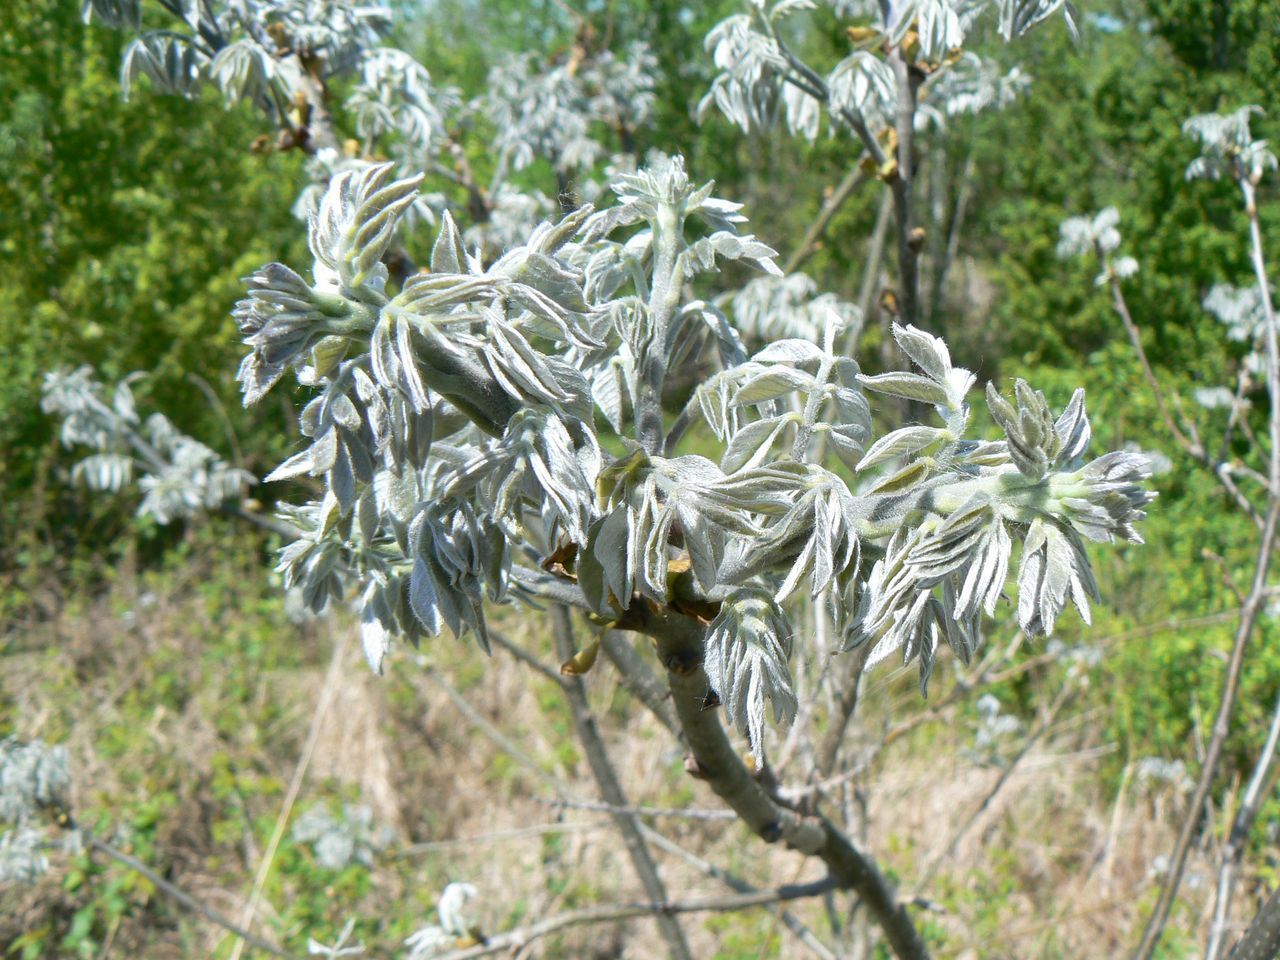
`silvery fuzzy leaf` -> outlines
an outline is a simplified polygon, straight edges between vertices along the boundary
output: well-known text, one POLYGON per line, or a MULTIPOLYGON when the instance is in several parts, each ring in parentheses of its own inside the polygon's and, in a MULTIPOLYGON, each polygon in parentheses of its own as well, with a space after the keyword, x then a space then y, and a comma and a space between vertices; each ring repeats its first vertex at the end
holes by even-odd
POLYGON ((727 473, 732 473, 757 466, 769 455, 780 434, 793 419, 791 415, 785 415, 752 422, 734 433, 727 446, 721 461, 721 467, 727 473))
POLYGON ((112 401, 111 408, 115 415, 126 425, 135 426, 139 423, 134 396, 131 389, 130 382, 138 379, 144 375, 140 371, 120 380, 112 394, 112 401))
POLYGON ((135 81, 140 77, 148 78, 160 93, 190 98, 194 96, 199 88, 206 59, 195 46, 182 37, 169 32, 151 32, 134 39, 125 50, 122 61, 120 79, 123 98, 128 99, 135 81))
POLYGON ((757 363, 770 363, 815 364, 820 363, 824 355, 821 349, 814 343, 808 340, 792 338, 773 342, 751 357, 751 361, 757 363))
POLYGON ((944 341, 911 325, 904 326, 894 323, 892 330, 895 339, 901 349, 932 379, 941 384, 945 384, 952 369, 951 357, 944 341))
POLYGON ((996 519, 988 497, 979 494, 949 515, 937 526, 915 542, 904 556, 904 563, 910 567, 921 587, 931 587, 968 565, 974 554, 985 545, 987 533, 996 519))
POLYGON ((335 443, 335 454, 334 461, 328 472, 327 481, 329 489, 338 502, 341 513, 344 517, 355 504, 356 490, 356 480, 346 443, 340 441, 335 443))
POLYGON ((72 481, 82 481, 92 490, 99 491, 118 492, 131 482, 133 474, 133 459, 129 455, 114 453, 98 453, 85 458, 75 465, 72 472, 72 481))
POLYGON ((1061 224, 1059 242, 1056 249, 1057 255, 1064 259, 1073 256, 1108 254, 1118 248, 1121 242, 1121 236, 1117 228, 1120 218, 1119 211, 1114 207, 1108 207, 1093 216, 1084 215, 1069 218, 1061 224))
POLYGON ((716 305, 702 301, 694 301, 685 305, 682 310, 682 317, 696 316, 701 319, 714 338, 722 367, 729 368, 736 366, 746 360, 746 349, 738 332, 730 323, 725 315, 716 305))
POLYGON ((411 468, 406 467, 399 470, 385 469, 376 473, 373 482, 379 512, 392 517, 403 524, 408 524, 417 512, 419 500, 419 489, 416 475, 411 468))
POLYGON ((255 41, 247 38, 241 38, 227 45, 217 52, 209 68, 210 76, 222 91, 229 105, 248 99, 255 99, 264 94, 274 78, 275 72, 274 61, 263 47, 255 41))
POLYGON ((740 589, 726 598, 707 632, 704 665, 709 683, 719 696, 732 723, 746 735, 756 758, 764 760, 765 702, 771 702, 776 722, 793 722, 797 709, 797 702, 792 686, 788 663, 792 645, 791 631, 781 610, 760 590, 740 589))
MULTIPOLYGON (((624 609, 629 605, 634 588, 629 559, 633 525, 629 508, 623 505, 616 508, 600 523, 590 544, 590 551, 601 568, 603 576, 603 587, 617 599, 624 609)), ((601 597, 602 605, 607 595, 601 597)))
POLYGON ((860 425, 835 424, 829 426, 827 437, 832 450, 840 461, 850 470, 855 471, 865 449, 865 441, 869 431, 860 425))
POLYGON ((1055 423, 1054 427, 1061 444, 1061 449, 1055 460, 1055 467, 1064 468, 1073 463, 1083 455, 1089 444, 1091 437, 1091 429, 1085 409, 1085 393, 1083 388, 1076 388, 1067 406, 1055 423))
POLYGON ((745 261, 770 274, 781 277, 782 273, 772 259, 777 256, 777 251, 756 239, 753 235, 739 235, 735 232, 727 230, 720 230, 694 243, 686 253, 705 270, 714 269, 714 257, 697 255, 694 250, 702 250, 705 243, 707 249, 722 258, 745 261))
POLYGON ((976 115, 990 108, 1003 109, 1027 91, 1031 84, 1031 78, 1017 65, 1005 72, 998 63, 966 51, 941 76, 931 82, 927 91, 927 102, 936 105, 943 116, 952 117, 964 114, 976 115))
POLYGON ((884 394, 927 403, 937 406, 946 407, 951 399, 947 389, 930 379, 911 373, 890 372, 871 376, 859 375, 858 380, 863 387, 884 394))
POLYGON ((949 433, 944 430, 922 426, 908 426, 891 432, 874 443, 854 468, 859 472, 894 458, 912 455, 936 442, 949 438, 949 433))
POLYGON ((873 132, 891 124, 897 99, 897 84, 891 68, 881 59, 867 51, 859 50, 839 62, 827 78, 829 93, 828 105, 832 115, 844 121, 847 116, 860 117, 873 132))
POLYGON ((11 736, 0 740, 0 822, 20 823, 41 809, 65 810, 69 808, 71 784, 67 746, 49 746, 39 739, 24 743, 11 736))
POLYGON ((960 593, 955 602, 955 617, 959 620, 976 618, 980 607, 990 616, 994 615, 995 607, 1003 592, 1003 587, 1008 571, 1012 542, 1002 520, 997 517, 986 531, 965 573, 960 593))
POLYGON ((381 524, 381 520, 378 513, 376 492, 370 484, 361 494, 356 505, 356 516, 361 543, 365 545, 370 545, 374 542, 381 524))
POLYGON ((810 595, 815 598, 830 586, 833 577, 857 566, 860 558, 860 542, 857 530, 857 505, 841 479, 818 467, 809 466, 805 492, 765 531, 764 536, 754 543, 743 542, 738 546, 747 561, 744 569, 752 574, 786 567, 788 571, 774 597, 779 603, 792 593, 806 577, 810 581, 810 595))
POLYGON ((895 472, 880 478, 868 489, 864 493, 868 496, 874 495, 879 496, 904 493, 920 485, 930 475, 931 465, 923 459, 910 462, 895 472))
POLYGON ((50 843, 42 831, 22 823, 13 829, 0 832, 0 886, 16 883, 35 884, 49 868, 49 862, 45 852, 50 843))
POLYGON ((512 396, 554 407, 571 401, 575 398, 563 388, 551 369, 551 358, 535 350, 521 333, 493 314, 487 326, 489 341, 485 346, 484 356, 490 370, 512 396))
POLYGON ((430 264, 432 273, 464 274, 468 273, 466 252, 458 229, 450 213, 446 210, 442 215, 440 228, 432 250, 430 264))
POLYGON ((82 7, 82 19, 89 24, 95 17, 106 26, 111 28, 137 30, 141 23, 141 0, 84 0, 82 7))
POLYGON ((797 390, 811 391, 818 385, 814 376, 805 372, 783 366, 776 365, 760 369, 745 379, 734 393, 732 403, 737 406, 767 402, 797 390))
POLYGON ((396 317, 395 326, 396 336, 395 349, 398 355, 400 379, 396 385, 409 400, 412 410, 416 413, 426 413, 430 411, 431 405, 429 396, 420 374, 412 340, 412 329, 410 321, 404 316, 396 317))
POLYGON ((1058 615, 1065 605, 1074 582, 1080 578, 1077 572, 1077 553, 1068 537, 1053 522, 1037 519, 1032 522, 1024 543, 1019 580, 1019 623, 1028 635, 1047 635, 1052 633, 1058 615))
MULTIPOLYGON (((505 272, 522 285, 542 293, 561 311, 584 313, 589 309, 583 297, 581 274, 567 268, 565 264, 546 254, 534 251, 524 251, 517 265, 505 272)), ((500 269, 496 263, 493 270, 500 269)))
MULTIPOLYGON (((1202 302, 1203 307, 1226 326, 1228 339, 1238 342, 1252 342, 1257 335, 1265 329, 1265 313, 1260 290, 1256 285, 1244 288, 1240 288, 1227 284, 1215 283, 1202 302)), ((1230 406, 1229 402, 1218 405, 1230 406)))
POLYGON ((1073 4, 1066 0, 998 0, 999 12, 999 29, 1002 36, 1007 41, 1020 37, 1055 14, 1061 11, 1073 40, 1078 41, 1079 35, 1075 20, 1077 15, 1073 4))
MULTIPOLYGON (((861 432, 863 441, 870 433, 872 428, 870 407, 866 398, 860 390, 851 387, 837 386, 833 393, 838 423, 861 432)), ((853 378, 856 382, 856 366, 853 378)), ((837 373, 841 365, 837 364, 837 373)))
POLYGON ((615 432, 621 436, 625 430, 625 414, 627 401, 634 407, 638 383, 633 361, 629 350, 621 349, 608 362, 594 371, 591 386, 593 399, 615 432))
POLYGON ((1139 270, 1139 263, 1133 256, 1125 256, 1117 259, 1111 264, 1111 272, 1117 278, 1122 280, 1127 279, 1137 274, 1139 270))
POLYGON ((1247 105, 1227 114, 1205 114, 1192 117, 1184 123, 1182 132, 1200 141, 1203 154, 1189 165, 1186 172, 1187 180, 1201 177, 1216 179, 1224 173, 1239 179, 1246 177, 1257 182, 1266 170, 1277 170, 1277 158, 1268 147, 1266 140, 1254 140, 1250 131, 1251 116, 1264 112, 1257 105, 1247 105))
POLYGON ((683 530, 685 546, 695 578, 703 591, 709 592, 718 586, 718 572, 724 560, 726 546, 724 529, 716 523, 714 517, 696 508, 686 500, 676 499, 674 506, 683 530))
POLYGON ((382 585, 372 580, 363 594, 360 632, 362 647, 371 670, 381 676, 385 659, 391 648, 391 633, 386 622, 392 617, 383 596, 382 585))
POLYGON ((323 471, 316 470, 312 457, 312 448, 308 447, 284 461, 265 477, 264 482, 273 483, 296 478, 305 474, 316 475, 323 471))
MULTIPOLYGON (((977 5, 949 0, 915 0, 901 6, 909 12, 901 16, 910 24, 914 17, 914 25, 919 37, 921 55, 928 61, 941 62, 948 54, 964 46, 967 29, 974 17, 971 11, 968 17, 963 17, 967 7, 971 8, 977 5)), ((897 24, 891 30, 891 35, 897 34, 897 24)))
POLYGON ((394 164, 386 163, 340 173, 331 180, 317 215, 310 224, 309 246, 316 259, 317 284, 326 282, 357 291, 367 286, 380 291, 383 273, 377 269, 400 220, 414 202, 422 176, 393 181, 394 164))
POLYGON ((1033 390, 1022 379, 1015 382, 1015 394, 1019 403, 1016 408, 998 394, 993 384, 988 383, 986 393, 987 404, 993 418, 1005 431, 1009 455, 1022 474, 1030 479, 1036 480, 1044 477, 1050 464, 1059 453, 1063 443, 1049 412, 1047 402, 1042 394, 1033 390))
POLYGON ((438 636, 443 630, 445 625, 440 606, 439 596, 431 568, 427 561, 420 556, 415 558, 409 582, 409 599, 412 611, 415 617, 430 636, 438 636))

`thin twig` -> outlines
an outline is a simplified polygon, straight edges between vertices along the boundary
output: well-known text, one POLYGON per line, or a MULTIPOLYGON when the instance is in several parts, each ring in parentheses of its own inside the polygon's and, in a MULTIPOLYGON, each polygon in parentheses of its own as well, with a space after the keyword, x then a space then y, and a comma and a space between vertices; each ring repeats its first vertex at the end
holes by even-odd
POLYGON ((184 376, 200 390, 218 417, 228 443, 232 458, 233 465, 237 467, 243 467, 243 454, 234 425, 229 416, 224 405, 208 381, 203 377, 193 371, 188 371, 184 376))
MULTIPOLYGON (((339 631, 302 753, 296 766, 266 849, 256 874, 251 894, 242 914, 241 923, 246 928, 252 927, 257 906, 294 806, 319 739, 323 721, 333 698, 347 648, 349 631, 339 631)), ((230 954, 231 960, 238 960, 247 940, 242 936, 238 936, 230 954)))
POLYGON ((1225 942, 1237 875, 1249 833, 1260 808, 1265 785, 1269 779, 1280 737, 1280 698, 1277 698, 1266 743, 1257 761, 1229 834, 1222 854, 1215 900, 1214 918, 1204 960, 1216 960, 1225 942))
POLYGON ((232 933, 257 949, 285 960, 294 960, 294 955, 261 938, 232 921, 216 910, 200 902, 167 880, 138 859, 99 839, 84 828, 79 828, 84 843, 122 863, 146 877, 156 888, 189 910, 232 933))
POLYGON ((427 667, 424 672, 428 681, 441 690, 456 708, 483 734, 491 740, 502 750, 559 794, 564 793, 564 787, 560 780, 544 769, 529 755, 485 717, 451 684, 433 668, 427 667))
POLYGON ((572 911, 488 938, 486 943, 441 955, 439 960, 469 960, 520 948, 533 941, 573 926, 616 922, 640 916, 672 916, 677 914, 709 912, 731 912, 817 896, 839 885, 833 878, 826 878, 812 883, 789 885, 753 893, 695 898, 681 901, 625 904, 572 911))
POLYGON ((1263 251, 1253 185, 1249 178, 1243 174, 1238 177, 1250 223, 1251 255, 1264 310, 1264 338, 1266 346, 1266 374, 1269 399, 1269 421, 1268 498, 1262 531, 1256 554, 1253 579, 1240 618, 1224 677, 1219 706, 1200 775, 1178 837, 1164 884, 1135 955, 1135 960, 1150 960, 1162 935, 1185 869, 1186 861, 1230 728, 1230 721, 1238 694, 1245 652, 1267 595, 1267 578, 1280 524, 1280 352, 1263 251))
POLYGON ((850 169, 823 204, 817 216, 806 232, 800 244, 788 259, 783 268, 784 273, 794 273, 817 251, 819 242, 831 221, 856 190, 867 179, 862 167, 869 154, 865 151, 856 158, 850 169))
POLYGON ((952 856, 969 830, 979 820, 1011 778, 1031 749, 1049 729, 1061 709, 1079 688, 1076 684, 1069 681, 1060 690, 1043 719, 1027 737, 1017 753, 1008 763, 976 809, 956 830, 940 853, 934 857, 925 869, 916 889, 922 890, 926 888, 942 863, 952 856))
MULTIPOLYGON (((731 873, 722 869, 682 847, 664 835, 642 824, 641 829, 647 840, 655 846, 680 859, 709 876, 720 880, 736 892, 744 894, 758 893, 759 889, 731 873)), ((812 930, 793 914, 771 903, 763 908, 775 915, 791 932, 821 960, 838 960, 830 948, 816 937, 812 930)))
MULTIPOLYGON (((601 795, 608 805, 616 809, 610 813, 621 835, 629 857, 647 896, 654 902, 664 902, 668 899, 666 889, 640 829, 640 822, 634 813, 621 812, 627 807, 627 799, 595 719, 582 678, 576 675, 562 677, 561 685, 569 705, 574 727, 601 795)), ((661 912, 656 916, 659 930, 673 960, 693 960, 680 923, 669 913, 661 912)), ((565 662, 577 652, 568 609, 558 604, 552 607, 551 616, 558 654, 565 662)))
POLYGON ((891 183, 894 200, 897 240, 899 283, 899 307, 904 324, 918 324, 920 320, 919 273, 919 240, 915 235, 915 223, 913 189, 914 171, 913 144, 918 76, 907 61, 900 47, 895 47, 889 52, 887 60, 895 75, 897 91, 897 106, 895 124, 897 139, 897 168, 891 183))
POLYGON ((406 858, 448 849, 533 837, 538 837, 556 833, 587 832, 608 828, 612 824, 602 821, 571 821, 541 824, 527 827, 493 831, 475 835, 420 842, 402 848, 393 855, 395 859, 406 858))
POLYGON ((736 815, 732 811, 724 810, 689 808, 670 808, 628 805, 614 805, 602 802, 562 798, 551 800, 534 797, 535 802, 557 809, 569 809, 623 815, 634 817, 667 818, 706 821, 716 821, 737 820, 736 815))

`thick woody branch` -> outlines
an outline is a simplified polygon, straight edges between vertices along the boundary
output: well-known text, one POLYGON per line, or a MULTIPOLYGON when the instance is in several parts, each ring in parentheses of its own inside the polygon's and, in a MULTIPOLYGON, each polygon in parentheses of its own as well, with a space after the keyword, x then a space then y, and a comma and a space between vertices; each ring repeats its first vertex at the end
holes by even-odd
POLYGON ((849 838, 824 817, 804 817, 778 804, 748 770, 727 737, 715 710, 707 708, 708 683, 702 665, 705 628, 699 621, 647 604, 643 611, 636 611, 634 628, 658 639, 659 658, 667 669, 675 709, 682 725, 694 760, 694 771, 731 807, 752 831, 768 843, 781 841, 790 847, 823 860, 840 886, 855 891, 881 926, 896 956, 905 960, 920 960, 929 954, 905 907, 873 861, 854 846, 849 838))
MULTIPOLYGON (((618 811, 610 813, 621 835, 634 868, 647 896, 655 902, 666 902, 666 889, 640 830, 640 821, 636 815, 624 811, 628 802, 591 709, 584 684, 580 676, 564 676, 561 685, 570 708, 574 726, 603 800, 618 811)), ((692 955, 679 923, 670 913, 658 912, 657 923, 670 955, 675 960, 692 960, 692 955)), ((576 652, 568 610, 562 605, 554 605, 551 612, 558 654, 565 662, 573 657, 576 652)))
POLYGON ((1229 960, 1273 960, 1280 952, 1280 888, 1265 903, 1241 939, 1229 955, 1229 960))
POLYGON ((916 101, 919 79, 897 47, 888 54, 888 62, 894 72, 897 83, 897 110, 895 123, 897 138, 897 168, 892 184, 897 232, 897 244, 900 288, 898 292, 901 316, 904 324, 918 324, 920 319, 919 288, 919 239, 916 234, 913 206, 913 142, 916 101))

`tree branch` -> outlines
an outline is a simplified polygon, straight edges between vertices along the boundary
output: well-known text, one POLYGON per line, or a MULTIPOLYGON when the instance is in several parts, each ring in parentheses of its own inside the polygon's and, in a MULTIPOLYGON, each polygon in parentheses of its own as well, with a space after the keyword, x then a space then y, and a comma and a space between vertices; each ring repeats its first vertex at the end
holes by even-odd
POLYGON ((167 880, 138 859, 97 838, 86 828, 77 827, 85 844, 107 855, 143 875, 159 890, 187 909, 201 916, 241 938, 256 949, 286 960, 294 960, 294 955, 244 929, 214 909, 200 902, 167 880))
POLYGON ((1280 952, 1280 889, 1277 889, 1265 903, 1229 956, 1229 960, 1273 960, 1280 952))
POLYGON ((1215 903, 1214 918, 1204 960, 1216 960, 1225 943, 1237 874, 1249 833, 1259 811, 1265 785, 1269 779, 1280 737, 1280 698, 1278 698, 1273 712, 1267 740, 1256 764, 1222 853, 1215 903))
MULTIPOLYGON (((589 703, 585 686, 580 676, 567 675, 562 678, 561 685, 570 708, 574 727, 604 801, 614 809, 610 813, 621 835, 634 868, 648 897, 659 904, 667 901, 667 892, 639 828, 640 822, 634 813, 625 812, 627 799, 612 763, 589 703)), ((679 923, 669 912, 657 912, 658 927, 673 960, 692 960, 692 955, 679 923)), ((577 651, 567 608, 558 604, 551 607, 551 615, 558 654, 565 662, 573 657, 577 651)))
POLYGON ((809 883, 784 885, 770 890, 726 896, 696 898, 683 901, 625 904, 572 911, 491 937, 483 944, 441 955, 438 960, 470 960, 502 952, 513 952, 536 940, 572 926, 616 922, 636 917, 653 915, 666 916, 687 913, 710 912, 732 912, 782 902, 818 896, 838 885, 831 877, 809 883))
MULTIPOLYGON (((684 861, 708 876, 718 879, 740 894, 752 894, 762 892, 749 883, 685 849, 662 834, 642 824, 641 829, 646 838, 655 846, 684 861)), ((816 937, 812 930, 793 914, 770 903, 763 908, 773 914, 804 944, 821 960, 839 960, 830 948, 816 937)))
POLYGON ((715 711, 704 707, 709 687, 702 665, 705 628, 699 621, 650 606, 638 619, 637 628, 658 638, 660 659, 666 668, 676 710, 687 737, 696 765, 696 772, 731 807, 752 831, 769 843, 783 841, 787 846, 822 859, 841 886, 855 891, 881 925, 895 954, 903 960, 925 958, 929 954, 907 911, 873 861, 855 847, 847 837, 824 817, 803 817, 775 802, 747 769, 729 741, 715 711))
POLYGON ((823 204, 817 216, 806 232, 800 244, 785 263, 783 271, 788 274, 795 272, 817 251, 819 242, 831 221, 856 190, 867 179, 863 169, 863 163, 869 155, 865 150, 855 161, 853 165, 823 204))
POLYGON ((1163 932, 1185 868, 1186 859, 1225 744, 1239 687, 1245 650, 1263 606, 1268 591, 1266 581, 1280 523, 1280 359, 1274 313, 1271 302, 1253 186, 1246 176, 1239 178, 1250 223, 1251 255, 1264 309, 1264 338, 1266 346, 1266 375, 1270 406, 1269 426, 1268 497, 1262 532, 1256 554, 1253 580, 1241 614, 1223 682, 1223 689, 1211 737, 1198 781, 1172 856, 1166 881, 1135 955, 1135 960, 1150 960, 1163 932))
POLYGON ((892 181, 896 223, 899 278, 899 307, 904 324, 918 324, 920 319, 918 249, 919 240, 915 235, 913 203, 913 159, 912 155, 918 81, 900 48, 896 47, 890 51, 887 59, 894 72, 897 83, 897 110, 895 124, 897 136, 897 169, 892 181))

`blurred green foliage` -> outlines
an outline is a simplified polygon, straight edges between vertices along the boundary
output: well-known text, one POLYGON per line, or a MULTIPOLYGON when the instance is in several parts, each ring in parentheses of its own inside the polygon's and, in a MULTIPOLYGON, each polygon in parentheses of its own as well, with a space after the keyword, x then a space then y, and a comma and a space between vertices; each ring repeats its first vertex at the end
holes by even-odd
POLYGON ((12 532, 0 542, 0 567, 57 567, 76 546, 108 550, 122 523, 68 492, 54 468, 61 463, 52 424, 38 409, 40 379, 51 366, 92 363, 110 380, 140 369, 150 373, 138 392, 151 398, 183 429, 229 453, 224 420, 195 378, 207 384, 231 418, 254 468, 262 469, 283 447, 271 418, 242 414, 234 380, 239 351, 229 309, 241 290, 240 276, 304 242, 289 209, 301 181, 297 156, 254 156, 248 150, 259 120, 247 110, 228 111, 214 97, 192 102, 139 92, 130 103, 121 100, 118 73, 124 38, 118 33, 81 23, 79 0, 20 0, 0 5, 0 205, 0 426, 0 528, 12 532))

